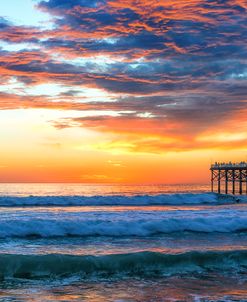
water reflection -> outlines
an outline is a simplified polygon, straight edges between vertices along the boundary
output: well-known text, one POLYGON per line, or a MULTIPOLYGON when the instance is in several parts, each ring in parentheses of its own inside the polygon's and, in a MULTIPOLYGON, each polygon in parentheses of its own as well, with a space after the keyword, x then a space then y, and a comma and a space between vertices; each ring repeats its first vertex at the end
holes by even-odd
POLYGON ((105 195, 123 195, 128 196, 139 195, 156 195, 166 193, 193 193, 206 192, 210 191, 209 185, 188 184, 176 185, 132 185, 106 184, 102 185, 98 184, 43 184, 10 184, 0 184, 0 196, 28 196, 32 195, 37 196, 76 196, 81 195, 86 196, 105 195))
POLYGON ((153 236, 141 237, 124 237, 120 238, 112 237, 101 237, 103 236, 82 238, 78 237, 56 238, 35 238, 21 239, 19 238, 1 239, 0 242, 1 249, 0 254, 13 254, 34 255, 57 254, 84 255, 96 255, 119 254, 133 253, 137 252, 146 251, 156 252, 170 254, 185 253, 191 251, 222 251, 247 250, 247 238, 246 233, 227 234, 211 234, 189 233, 179 233, 153 236))
POLYGON ((238 280, 234 277, 224 276, 211 273, 206 275, 195 275, 182 278, 175 277, 145 280, 128 280, 100 282, 95 281, 90 283, 76 282, 67 285, 59 286, 55 284, 43 286, 38 284, 34 284, 24 287, 10 290, 5 288, 0 293, 0 299, 3 301, 26 301, 30 302, 59 301, 63 301, 106 302, 153 302, 178 301, 183 302, 202 301, 246 301, 247 293, 247 277, 238 280))

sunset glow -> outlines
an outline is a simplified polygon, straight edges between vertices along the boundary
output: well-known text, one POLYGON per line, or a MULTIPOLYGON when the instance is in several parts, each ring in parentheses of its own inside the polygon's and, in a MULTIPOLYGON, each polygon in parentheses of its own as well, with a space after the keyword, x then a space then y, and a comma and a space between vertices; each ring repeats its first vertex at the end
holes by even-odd
POLYGON ((89 0, 45 0, 14 0, 0 2, 0 140, 1 144, 0 171, 0 182, 71 182, 96 183, 207 183, 209 179, 209 164, 215 161, 239 161, 247 159, 247 86, 246 1, 238 0, 225 1, 179 0, 89 0))

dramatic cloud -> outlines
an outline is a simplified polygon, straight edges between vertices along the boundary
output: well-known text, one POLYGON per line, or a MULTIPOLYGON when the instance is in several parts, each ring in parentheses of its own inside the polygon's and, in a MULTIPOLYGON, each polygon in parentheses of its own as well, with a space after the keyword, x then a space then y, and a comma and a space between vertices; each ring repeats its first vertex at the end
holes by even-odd
MULTIPOLYGON (((109 0, 50 0, 37 2, 37 9, 50 14, 53 19, 53 27, 46 29, 18 26, 0 17, 0 52, 1 56, 0 69, 1 81, 0 109, 33 108, 43 108, 67 110, 76 110, 83 113, 81 118, 54 121, 54 125, 59 128, 79 126, 119 135, 121 140, 133 142, 132 152, 142 148, 148 151, 177 150, 208 147, 215 140, 213 147, 231 147, 229 142, 218 139, 211 134, 214 128, 233 127, 231 131, 239 131, 233 122, 238 118, 243 131, 247 131, 245 122, 247 85, 247 13, 247 5, 245 0, 160 0, 125 0, 121 1, 109 0), (54 95, 44 92, 38 95, 31 91, 44 84, 61 85, 66 88, 54 95), (200 140, 200 136, 208 138, 200 140), (91 115, 86 117, 89 110, 91 115)), ((246 140, 243 135, 243 140, 235 142, 240 146, 246 146, 246 140)))

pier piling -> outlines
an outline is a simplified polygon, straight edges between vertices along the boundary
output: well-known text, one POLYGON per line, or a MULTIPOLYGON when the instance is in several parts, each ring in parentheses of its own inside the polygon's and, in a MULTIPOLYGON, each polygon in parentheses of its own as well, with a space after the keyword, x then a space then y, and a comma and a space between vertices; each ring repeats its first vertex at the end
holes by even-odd
POLYGON ((231 188, 232 194, 238 194, 242 195, 243 193, 247 194, 247 162, 234 163, 228 162, 230 163, 220 163, 216 162, 215 164, 212 164, 210 169, 211 171, 211 191, 214 192, 214 184, 216 181, 217 185, 217 191, 219 194, 223 191, 221 187, 223 183, 224 190, 225 194, 228 194, 231 188), (244 189, 244 185, 245 187, 245 192, 244 189), (238 186, 235 185, 238 184, 238 186))

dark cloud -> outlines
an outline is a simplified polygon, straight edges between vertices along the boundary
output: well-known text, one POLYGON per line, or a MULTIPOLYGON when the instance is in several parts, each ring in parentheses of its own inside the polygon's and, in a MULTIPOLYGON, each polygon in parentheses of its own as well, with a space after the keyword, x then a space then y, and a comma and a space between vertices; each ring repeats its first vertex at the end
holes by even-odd
POLYGON ((10 26, 9 20, 8 22, 5 18, 4 18, 0 16, 0 30, 5 29, 10 26))
POLYGON ((70 9, 76 6, 85 7, 94 7, 101 1, 95 0, 68 0, 52 0, 48 1, 42 1, 39 3, 39 7, 44 9, 51 10, 55 9, 56 10, 63 10, 70 9))
MULTIPOLYGON (((39 47, 39 50, 1 51, 0 73, 4 81, 13 76, 26 85, 30 86, 39 83, 55 82, 64 84, 69 89, 56 98, 56 106, 48 100, 39 100, 45 108, 53 108, 102 111, 109 110, 121 112, 120 117, 112 118, 106 117, 75 120, 86 126, 105 128, 108 132, 115 122, 129 120, 136 121, 140 132, 143 125, 140 120, 145 119, 145 114, 149 113, 155 129, 159 126, 163 134, 168 131, 166 125, 170 124, 169 132, 179 131, 193 133, 218 125, 219 119, 230 120, 234 115, 245 113, 247 88, 247 48, 246 44, 247 34, 246 2, 241 0, 186 0, 176 1, 124 0, 120 1, 110 0, 101 1, 91 0, 49 0, 39 2, 37 7, 51 14, 54 21, 54 27, 46 31, 38 28, 20 27, 11 24, 4 19, 0 19, 0 39, 9 43, 27 42, 39 47), (115 102, 97 102, 79 104, 79 89, 86 86, 101 89, 115 95, 115 102), (71 98, 73 102, 64 104, 62 98, 71 98), (109 60, 96 60, 100 56, 109 60)), ((32 107, 32 98, 24 105, 32 107)), ((14 97, 11 106, 18 103, 14 97)))

